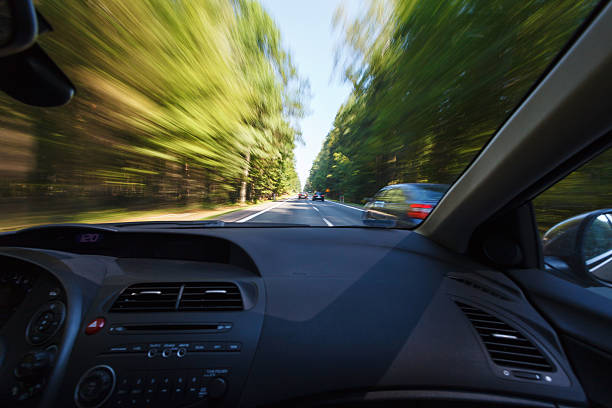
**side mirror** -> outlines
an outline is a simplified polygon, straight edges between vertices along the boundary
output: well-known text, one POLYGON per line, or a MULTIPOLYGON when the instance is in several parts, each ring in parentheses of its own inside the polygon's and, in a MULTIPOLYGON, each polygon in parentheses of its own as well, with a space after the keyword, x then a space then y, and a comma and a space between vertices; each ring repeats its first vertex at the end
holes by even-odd
POLYGON ((585 268, 587 272, 602 280, 612 283, 612 211, 600 214, 595 217, 591 218, 585 226, 581 239, 581 250, 585 268))
POLYGON ((369 203, 373 201, 373 197, 367 197, 363 200, 367 203, 369 203))
POLYGON ((543 237, 543 250, 545 262, 548 266, 565 273, 584 279, 597 279, 612 283, 612 209, 602 209, 579 215, 566 220, 552 227, 543 237))
POLYGON ((75 93, 75 87, 61 70, 36 42, 38 35, 52 30, 50 25, 35 9, 31 0, 0 0, 0 90, 17 100, 28 105, 46 107, 59 106, 69 102, 75 93))
POLYGON ((36 13, 34 6, 31 0, 0 0, 0 57, 16 54, 32 46, 36 40, 38 33, 38 25, 36 13))

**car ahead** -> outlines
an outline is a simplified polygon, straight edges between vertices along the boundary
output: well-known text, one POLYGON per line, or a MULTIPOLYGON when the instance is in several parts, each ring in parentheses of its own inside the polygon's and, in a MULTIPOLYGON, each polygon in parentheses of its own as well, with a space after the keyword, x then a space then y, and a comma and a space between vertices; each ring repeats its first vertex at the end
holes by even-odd
POLYGON ((304 192, 300 192, 298 195, 298 199, 307 199, 308 197, 308 193, 304 192))
POLYGON ((312 201, 318 201, 316 200, 324 201, 325 199, 325 197, 323 193, 319 192, 315 192, 312 197, 312 201))
POLYGON ((369 199, 365 206, 365 210, 362 214, 362 219, 366 225, 371 221, 383 220, 394 222, 395 226, 402 227, 413 227, 421 223, 435 207, 449 187, 445 184, 411 183, 385 186, 373 198, 369 199))

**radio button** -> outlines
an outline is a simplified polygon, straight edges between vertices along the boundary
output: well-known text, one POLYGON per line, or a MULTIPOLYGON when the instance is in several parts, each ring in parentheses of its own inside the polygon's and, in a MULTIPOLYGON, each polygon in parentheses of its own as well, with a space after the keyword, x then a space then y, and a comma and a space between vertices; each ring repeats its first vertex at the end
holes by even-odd
POLYGON ((123 353, 128 352, 128 346, 124 345, 118 345, 120 346, 115 346, 109 347, 108 352, 111 353, 123 353))
POLYGON ((166 358, 171 356, 172 354, 172 349, 168 348, 165 348, 162 352, 162 357, 166 358))
POLYGON ((197 399, 202 399, 208 396, 208 387, 206 386, 202 386, 198 388, 196 396, 197 399))
POLYGON ((143 399, 139 397, 130 397, 132 398, 128 398, 128 406, 137 407, 142 406, 142 403, 143 399))
POLYGON ((226 350, 232 352, 237 352, 241 350, 241 344, 239 343, 227 343, 226 346, 226 350))
POLYGON ((146 346, 143 344, 134 344, 129 346, 129 352, 136 353, 144 352, 146 350, 146 346))
POLYGON ((224 351, 225 348, 223 343, 211 343, 210 348, 209 346, 209 351, 219 352, 220 351, 224 351))
POLYGON ((159 399, 163 401, 169 399, 171 391, 169 385, 160 385, 157 395, 159 399))
POLYGON ((121 396, 117 396, 119 397, 115 397, 112 399, 110 401, 109 407, 112 408, 123 408, 128 406, 126 397, 121 396))
POLYGON ((186 388, 185 396, 186 395, 186 400, 194 400, 197 396, 200 387, 196 386, 190 386, 186 388))
POLYGON ((175 386, 173 393, 173 398, 176 400, 182 400, 185 396, 185 388, 182 386, 175 386))
POLYGON ((147 357, 151 358, 155 357, 158 353, 158 349, 154 348, 150 348, 147 353, 147 357))
POLYGON ((208 349, 207 345, 204 343, 192 343, 190 346, 189 351, 202 352, 207 351, 208 349))
POLYGON ((176 354, 178 358, 181 358, 185 356, 186 354, 186 349, 184 348, 179 348, 176 354))

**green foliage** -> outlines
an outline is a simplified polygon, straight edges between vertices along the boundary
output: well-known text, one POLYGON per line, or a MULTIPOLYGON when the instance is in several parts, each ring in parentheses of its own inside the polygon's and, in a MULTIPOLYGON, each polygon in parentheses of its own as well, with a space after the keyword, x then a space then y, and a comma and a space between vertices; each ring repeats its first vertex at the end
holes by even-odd
POLYGON ((46 109, 25 107, 0 95, 0 124, 3 128, 19 132, 33 139, 27 150, 33 157, 30 167, 19 171, 4 171, 0 194, 6 197, 85 197, 98 203, 142 199, 153 202, 176 201, 220 202, 237 199, 241 183, 252 168, 257 173, 263 168, 262 176, 248 175, 250 199, 255 200, 294 190, 297 178, 294 167, 293 149, 300 132, 291 124, 303 114, 308 83, 300 78, 288 52, 282 47, 280 33, 274 22, 256 0, 223 0, 189 1, 148 0, 126 1, 40 0, 38 8, 55 29, 41 37, 40 43, 77 86, 77 95, 69 105, 60 108, 46 109))
POLYGON ((465 0, 413 1, 373 1, 365 13, 350 22, 339 11, 334 21, 344 34, 344 42, 337 52, 337 61, 343 69, 345 79, 353 83, 353 92, 337 114, 334 123, 312 167, 307 185, 312 190, 330 189, 332 198, 343 195, 347 201, 359 202, 387 184, 410 182, 453 183, 518 104, 596 4, 596 0, 578 2, 574 0, 465 0))

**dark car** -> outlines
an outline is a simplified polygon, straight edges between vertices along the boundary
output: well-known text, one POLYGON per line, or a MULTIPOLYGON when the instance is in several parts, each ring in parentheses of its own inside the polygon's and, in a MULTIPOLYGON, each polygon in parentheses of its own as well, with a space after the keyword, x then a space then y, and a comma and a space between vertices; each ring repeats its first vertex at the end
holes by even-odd
POLYGON ((312 197, 312 201, 321 200, 319 201, 324 201, 325 199, 325 197, 323 193, 319 192, 315 192, 312 197))
POLYGON ((409 184, 399 184, 387 186, 383 188, 371 199, 366 203, 362 218, 366 224, 372 220, 384 220, 396 222, 396 226, 412 227, 421 223, 430 213, 450 186, 443 184, 411 183, 409 184))

